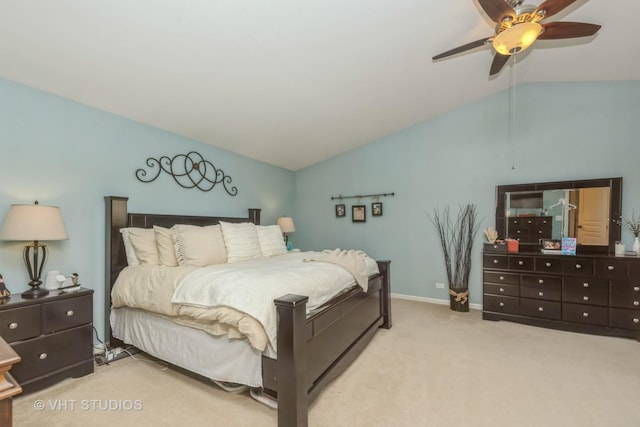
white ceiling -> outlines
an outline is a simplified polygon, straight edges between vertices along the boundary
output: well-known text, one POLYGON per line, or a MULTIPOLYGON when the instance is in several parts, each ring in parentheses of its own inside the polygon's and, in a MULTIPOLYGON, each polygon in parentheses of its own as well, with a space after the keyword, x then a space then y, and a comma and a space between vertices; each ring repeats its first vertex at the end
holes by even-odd
MULTIPOLYGON (((510 87, 510 66, 494 79, 488 77, 493 52, 487 47, 436 62, 430 59, 437 53, 493 34, 493 23, 472 0, 9 0, 0 0, 0 77, 291 170, 295 171, 510 87)), ((613 80, 640 80, 640 37, 636 29, 640 3, 636 0, 579 0, 547 21, 578 21, 603 25, 597 36, 569 41, 539 41, 517 60, 517 82, 613 80)), ((538 5, 542 0, 526 2, 538 5)))

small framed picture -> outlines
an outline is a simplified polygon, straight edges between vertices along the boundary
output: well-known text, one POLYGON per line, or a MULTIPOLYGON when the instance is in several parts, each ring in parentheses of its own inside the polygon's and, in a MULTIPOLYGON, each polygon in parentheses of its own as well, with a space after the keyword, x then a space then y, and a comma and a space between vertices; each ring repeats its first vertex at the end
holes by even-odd
POLYGON ((343 204, 338 204, 336 205, 335 206, 335 213, 336 217, 344 217, 346 216, 346 212, 345 205, 343 204))
POLYGON ((372 203, 372 216, 382 216, 383 212, 382 207, 382 203, 380 202, 376 202, 372 203))
POLYGON ((366 206, 364 205, 353 205, 352 208, 352 222, 366 222, 366 206))
POLYGON ((562 246, 561 247, 561 242, 560 240, 552 239, 542 239, 542 249, 545 250, 556 250, 560 251, 562 246))

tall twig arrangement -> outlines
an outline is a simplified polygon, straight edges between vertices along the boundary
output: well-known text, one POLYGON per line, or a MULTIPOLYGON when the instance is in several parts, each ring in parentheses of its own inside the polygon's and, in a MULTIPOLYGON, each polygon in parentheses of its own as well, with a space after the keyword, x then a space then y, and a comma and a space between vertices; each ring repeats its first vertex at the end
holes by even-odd
POLYGON ((449 207, 445 207, 442 212, 435 208, 433 217, 429 217, 430 221, 435 225, 440 241, 443 252, 448 281, 451 295, 464 300, 466 304, 469 278, 471 269, 471 254, 474 239, 479 227, 476 208, 475 204, 469 204, 461 206, 456 218, 452 219, 449 207))

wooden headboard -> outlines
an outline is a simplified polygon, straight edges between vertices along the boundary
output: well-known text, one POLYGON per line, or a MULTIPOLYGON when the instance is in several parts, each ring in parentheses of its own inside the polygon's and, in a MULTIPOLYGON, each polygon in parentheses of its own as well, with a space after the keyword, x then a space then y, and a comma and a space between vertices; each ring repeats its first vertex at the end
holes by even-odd
POLYGON ((169 228, 176 224, 185 224, 203 226, 217 224, 221 221, 230 222, 252 222, 259 226, 261 209, 249 208, 247 218, 233 217, 217 217, 139 213, 128 213, 127 207, 128 197, 106 196, 105 201, 106 212, 105 261, 105 338, 112 339, 109 319, 111 304, 111 290, 118 275, 127 265, 123 239, 119 229, 129 227, 152 228, 154 225, 169 228))

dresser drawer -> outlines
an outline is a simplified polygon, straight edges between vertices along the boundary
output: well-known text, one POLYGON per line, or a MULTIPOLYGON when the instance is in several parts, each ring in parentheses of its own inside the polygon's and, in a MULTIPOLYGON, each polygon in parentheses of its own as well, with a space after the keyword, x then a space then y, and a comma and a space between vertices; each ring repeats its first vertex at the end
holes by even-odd
POLYGON ((495 269, 507 269, 508 265, 508 255, 484 254, 483 257, 483 264, 484 268, 495 269))
POLYGON ((520 276, 519 274, 499 272, 484 272, 484 282, 488 282, 492 283, 503 284, 520 285, 520 276))
POLYGON ((44 333, 49 333, 67 329, 92 322, 92 295, 86 295, 52 302, 44 304, 44 321, 45 329, 44 333))
POLYGON ((574 258, 570 259, 563 259, 563 269, 564 273, 573 276, 592 276, 594 272, 594 263, 592 259, 578 258, 574 258))
POLYGON ((493 295, 484 294, 483 303, 483 311, 495 312, 509 314, 519 314, 519 299, 516 297, 493 295))
POLYGON ((55 371, 92 358, 92 325, 86 325, 81 327, 62 332, 54 335, 49 335, 12 345, 13 349, 19 354, 22 360, 12 367, 11 373, 18 382, 25 382, 43 375, 49 375, 55 371))
POLYGON ((562 284, 562 277, 558 276, 529 275, 523 275, 521 281, 521 285, 534 286, 548 286, 557 287, 560 291, 562 284))
POLYGON ((610 326, 612 327, 626 329, 640 330, 640 310, 628 310, 624 309, 610 308, 610 326))
POLYGON ((509 269, 515 270, 526 271, 533 271, 534 266, 533 257, 527 256, 510 256, 508 263, 509 269))
POLYGON ((614 280, 610 281, 610 304, 615 307, 635 309, 640 309, 640 279, 635 280, 614 280))
POLYGON ((548 301, 524 298, 520 298, 520 313, 525 316, 549 319, 552 320, 561 320, 561 303, 556 301, 548 301))
POLYGON ((563 270, 562 261, 560 258, 556 257, 555 258, 551 257, 538 257, 535 261, 535 271, 553 273, 562 273, 563 270))
POLYGON ((544 300, 559 301, 561 300, 561 289, 559 286, 551 285, 539 285, 535 286, 520 286, 520 296, 526 298, 540 299, 544 300))
POLYGON ((563 302, 578 303, 605 306, 609 304, 609 281, 605 279, 585 277, 583 278, 565 277, 563 287, 563 302))
POLYGON ((0 336, 8 343, 19 341, 35 337, 41 335, 41 330, 42 318, 41 311, 39 306, 28 306, 24 307, 0 311, 0 336))
POLYGON ((611 278, 625 278, 627 275, 627 262, 622 259, 615 260, 615 259, 600 259, 595 261, 595 272, 596 276, 600 277, 611 278))
POLYGON ((562 309, 563 309, 562 318, 564 321, 580 323, 593 325, 606 326, 609 324, 609 311, 607 307, 589 305, 564 303, 562 309))
POLYGON ((484 292, 487 294, 501 295, 512 296, 519 296, 519 286, 511 285, 500 284, 490 283, 484 283, 484 292))

